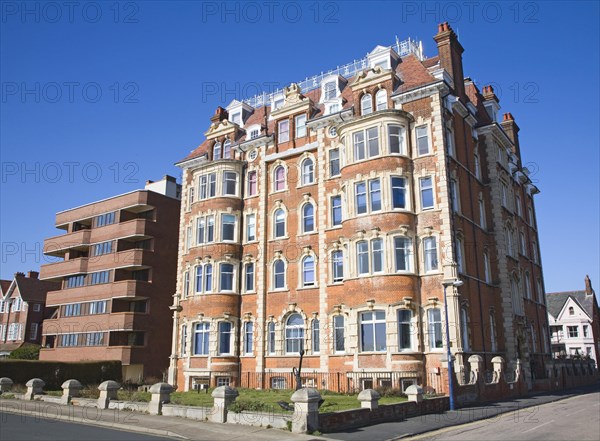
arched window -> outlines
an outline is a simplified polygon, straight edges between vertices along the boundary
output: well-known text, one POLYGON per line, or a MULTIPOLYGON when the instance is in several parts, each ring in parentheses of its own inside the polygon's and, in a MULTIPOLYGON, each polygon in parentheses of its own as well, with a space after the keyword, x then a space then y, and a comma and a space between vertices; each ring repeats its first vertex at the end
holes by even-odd
POLYGON ((285 227, 285 214, 283 209, 277 209, 274 214, 274 238, 284 237, 286 228, 285 227))
POLYGON ((197 265, 195 271, 195 292, 197 293, 201 293, 202 291, 203 283, 202 285, 203 273, 203 266, 201 265, 197 265))
POLYGON ((461 308, 461 333, 463 350, 465 351, 469 351, 470 349, 469 343, 468 326, 468 314, 466 308, 461 308))
POLYGON ((279 259, 274 262, 273 267, 273 289, 281 289, 285 288, 285 264, 283 260, 279 259))
POLYGON ((223 159, 231 159, 231 142, 228 140, 227 139, 224 143, 223 148, 223 159))
POLYGON ((518 282, 515 275, 514 277, 511 277, 511 294, 513 305, 513 309, 514 313, 518 315, 522 315, 521 304, 519 293, 518 282))
POLYGON ((212 290, 212 268, 213 270, 212 264, 206 264, 204 267, 204 292, 211 292, 212 290))
POLYGON ((320 351, 320 321, 317 319, 313 319, 312 324, 311 322, 312 344, 312 350, 313 354, 321 352, 320 351))
POLYGON ((334 352, 345 352, 345 320, 343 315, 335 315, 333 318, 333 336, 334 352))
POLYGON ((274 354, 275 352, 275 323, 271 321, 268 325, 267 334, 268 342, 267 340, 267 345, 268 353, 270 354, 274 354))
POLYGON ((574 315, 574 309, 572 306, 568 308, 569 315, 574 315))
POLYGON ((529 272, 525 272, 524 279, 524 286, 525 298, 530 299, 532 299, 531 286, 531 281, 529 272))
POLYGON ((483 257, 484 263, 484 274, 485 282, 489 284, 491 283, 491 269, 489 255, 487 251, 484 251, 483 257))
POLYGON ((302 286, 306 287, 315 285, 315 271, 314 258, 311 256, 306 256, 302 261, 302 286))
POLYGON ((221 159, 221 144, 220 142, 216 142, 213 148, 213 160, 217 160, 221 159))
POLYGON ((218 345, 218 355, 228 355, 233 353, 232 348, 232 341, 233 327, 231 322, 223 321, 219 322, 218 329, 218 338, 219 336, 218 345))
POLYGON ((306 185, 314 183, 314 164, 312 159, 306 158, 302 163, 301 167, 302 175, 301 177, 302 185, 306 185))
POLYGON ((314 232, 314 206, 310 203, 308 203, 303 206, 302 210, 303 226, 303 232, 314 232))
POLYGON ((361 115, 365 115, 369 114, 373 112, 373 108, 372 97, 370 94, 366 94, 361 97, 361 115))
POLYGON ((244 323, 244 354, 247 355, 252 355, 253 351, 253 322, 248 321, 244 323))
POLYGON ((384 89, 380 89, 376 94, 376 109, 377 111, 382 110, 384 110, 388 108, 387 95, 387 91, 384 89))
POLYGON ((491 347, 491 351, 496 353, 497 349, 497 345, 496 328, 494 315, 490 312, 490 331, 491 347))
POLYGON ((429 349, 439 349, 443 348, 442 329, 441 312, 439 308, 430 308, 427 315, 428 321, 429 345, 429 349))
POLYGON ((285 330, 285 346, 287 354, 297 354, 303 349, 304 333, 304 321, 299 314, 291 314, 287 320, 285 330))
POLYGON ((283 166, 277 166, 274 172, 274 187, 275 191, 280 191, 285 189, 285 170, 283 166))

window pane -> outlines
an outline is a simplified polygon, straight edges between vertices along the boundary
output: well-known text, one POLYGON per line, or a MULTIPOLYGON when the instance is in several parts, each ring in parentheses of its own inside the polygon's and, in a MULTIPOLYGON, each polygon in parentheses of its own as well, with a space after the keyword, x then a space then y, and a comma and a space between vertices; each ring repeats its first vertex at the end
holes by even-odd
POLYGON ((381 190, 380 183, 379 179, 369 181, 370 193, 371 211, 377 211, 381 210, 381 190))
POLYGON ((388 136, 389 152, 393 154, 404 154, 404 128, 401 126, 390 125, 388 128, 388 136))
POLYGON ((312 204, 309 203, 303 206, 303 226, 304 232, 310 232, 314 231, 314 208, 312 204))
POLYGON ((344 325, 344 316, 340 315, 336 315, 338 316, 334 316, 334 351, 345 351, 344 325))
POLYGON ((257 192, 257 172, 256 171, 252 171, 247 174, 248 183, 248 195, 251 196, 256 194, 257 192))
POLYGON ((252 241, 256 239, 256 225, 255 221, 256 221, 255 215, 248 215, 246 219, 247 220, 246 235, 246 240, 248 241, 252 241))
POLYGON ((314 319, 312 322, 312 343, 313 353, 317 353, 320 352, 320 323, 318 319, 314 319))
POLYGON ((279 143, 289 141, 289 120, 282 120, 284 121, 280 121, 278 126, 279 128, 278 139, 279 143))
POLYGON ((372 97, 370 94, 365 94, 361 99, 361 113, 362 115, 366 115, 372 113, 373 110, 372 97))
POLYGON ((285 169, 282 167, 284 166, 280 166, 276 168, 275 173, 275 190, 278 191, 283 190, 285 187, 285 169))
POLYGON ((425 261, 425 271, 433 271, 438 269, 437 247, 436 238, 434 237, 429 237, 424 239, 425 261))
POLYGON ((416 128, 417 146, 418 155, 424 155, 429 153, 429 146, 428 139, 427 126, 421 126, 416 128))
POLYGON ((365 148, 365 141, 364 134, 361 130, 361 132, 354 133, 354 161, 365 159, 366 155, 365 148))
POLYGON ((221 290, 228 291, 233 290, 233 268, 234 268, 232 264, 226 264, 222 263, 220 267, 221 271, 221 290))
POLYGON ((358 270, 359 274, 368 274, 369 272, 368 242, 362 241, 357 243, 357 252, 358 270))
POLYGON ((379 272, 383 271, 383 243, 382 239, 376 239, 371 242, 372 252, 373 268, 373 272, 379 272))
POLYGON ((367 212, 367 204, 366 187, 366 183, 361 182, 356 184, 355 183, 356 205, 357 214, 362 214, 367 212))
POLYGON ((225 196, 226 195, 236 195, 236 191, 237 175, 235 172, 224 172, 223 191, 225 196))
POLYGON ((410 254, 410 240, 406 238, 398 238, 398 237, 394 239, 395 251, 395 257, 396 271, 411 271, 410 261, 411 257, 410 254))
POLYGON ((333 149, 329 151, 329 160, 330 172, 330 176, 335 176, 340 174, 340 170, 339 151, 338 149, 333 149))
POLYGON ((298 138, 306 136, 306 115, 300 115, 295 118, 296 127, 296 138, 298 138))
POLYGON ((232 326, 230 322, 219 322, 219 354, 227 354, 231 353, 231 330, 232 326))
POLYGON ((398 310, 398 322, 399 342, 398 340, 399 349, 409 349, 412 347, 411 342, 411 321, 412 315, 411 311, 407 310, 398 310))
POLYGON ((332 262, 333 282, 338 282, 342 281, 344 276, 343 271, 343 251, 334 251, 332 254, 332 262))
POLYGON ((277 288, 284 288, 285 286, 285 265, 283 261, 281 260, 277 260, 274 264, 274 287, 277 288))
POLYGON ((310 159, 305 159, 302 163, 302 184, 305 185, 310 184, 314 182, 314 165, 312 160, 310 159))
POLYGON ((341 196, 335 196, 331 198, 332 210, 332 226, 341 225, 342 221, 342 213, 341 200, 341 196))
POLYGON ((247 264, 246 265, 246 269, 245 290, 247 291, 253 291, 254 287, 254 265, 253 263, 249 263, 247 264))
POLYGON ((421 205, 422 209, 432 208, 434 205, 433 196, 432 177, 420 178, 421 198, 421 205))
POLYGON ((222 214, 222 240, 227 240, 232 241, 234 240, 235 224, 236 219, 234 215, 222 214))
POLYGON ((367 129, 368 148, 369 152, 369 157, 373 157, 379 155, 379 147, 378 128, 375 127, 367 129))
POLYGON ((391 177, 392 191, 392 204, 393 208, 402 208, 402 209, 406 207, 406 194, 405 179, 400 177, 391 177))
POLYGON ((315 278, 314 261, 313 257, 308 257, 304 258, 303 263, 303 286, 313 286, 315 283, 315 278))

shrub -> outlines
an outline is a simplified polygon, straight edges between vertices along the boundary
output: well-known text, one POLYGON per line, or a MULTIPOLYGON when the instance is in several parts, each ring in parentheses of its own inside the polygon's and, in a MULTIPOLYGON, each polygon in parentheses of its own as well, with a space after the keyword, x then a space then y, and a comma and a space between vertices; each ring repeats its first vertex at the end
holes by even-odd
POLYGON ((274 412, 274 406, 259 401, 243 399, 238 399, 227 408, 234 413, 239 413, 243 411, 264 412, 274 412))
POLYGON ((64 362, 29 360, 0 360, 0 376, 11 378, 15 384, 24 384, 32 378, 41 378, 46 384, 45 388, 49 390, 56 390, 60 389, 63 382, 69 379, 76 379, 81 382, 84 386, 92 384, 96 385, 106 380, 112 380, 120 382, 122 378, 122 370, 120 361, 76 362, 64 362))
POLYGON ((33 360, 38 360, 39 356, 40 348, 41 346, 38 345, 28 344, 16 349, 9 354, 8 359, 33 360))

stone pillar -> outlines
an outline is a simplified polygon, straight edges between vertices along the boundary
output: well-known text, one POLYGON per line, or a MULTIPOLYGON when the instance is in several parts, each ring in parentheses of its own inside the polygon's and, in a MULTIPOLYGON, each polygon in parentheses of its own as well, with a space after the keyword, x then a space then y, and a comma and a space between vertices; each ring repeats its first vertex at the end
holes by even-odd
POLYGON ((43 392, 43 387, 45 386, 45 382, 38 378, 33 378, 26 383, 27 391, 25 395, 25 399, 33 400, 35 395, 42 394, 43 392))
POLYGON ((291 399, 294 404, 294 412, 292 416, 292 426, 291 431, 294 433, 310 433, 319 429, 319 404, 321 400, 321 397, 317 389, 313 388, 303 388, 294 392, 291 399))
POLYGON ((498 383, 496 382, 500 382, 500 380, 504 378, 504 366, 505 360, 500 356, 494 356, 491 361, 493 366, 494 377, 493 382, 498 383))
POLYGON ((151 400, 149 404, 149 413, 151 414, 158 415, 162 414, 162 405, 170 402, 170 395, 173 391, 173 387, 169 383, 160 382, 162 383, 157 383, 151 386, 149 390, 151 394, 151 400))
POLYGON ((479 355, 471 355, 468 359, 470 366, 470 370, 475 376, 473 383, 477 383, 477 382, 481 381, 482 377, 483 365, 483 358, 479 355))
POLYGON ((1 377, 0 380, 0 394, 4 393, 9 392, 12 390, 13 382, 10 378, 6 377, 1 377))
POLYGON ((78 397, 80 392, 83 387, 79 381, 74 379, 70 379, 65 381, 62 385, 63 393, 61 400, 61 404, 68 404, 71 402, 71 398, 78 397))
POLYGON ((107 380, 102 383, 98 386, 99 392, 100 390, 100 395, 97 401, 97 407, 100 409, 108 409, 109 407, 110 400, 114 400, 117 399, 117 393, 120 388, 120 384, 116 382, 111 380, 107 380))
POLYGON ((380 398, 380 394, 376 391, 372 389, 365 389, 359 393, 357 398, 361 403, 361 408, 367 408, 371 410, 378 408, 378 402, 380 398))
POLYGON ((406 390, 406 394, 408 398, 408 401, 412 401, 418 403, 422 402, 423 400, 423 395, 424 391, 422 387, 415 385, 410 385, 406 390))
POLYGON ((211 417, 212 422, 226 423, 227 419, 227 407, 234 402, 239 394, 236 389, 229 386, 222 386, 216 388, 211 394, 214 399, 213 410, 211 417))

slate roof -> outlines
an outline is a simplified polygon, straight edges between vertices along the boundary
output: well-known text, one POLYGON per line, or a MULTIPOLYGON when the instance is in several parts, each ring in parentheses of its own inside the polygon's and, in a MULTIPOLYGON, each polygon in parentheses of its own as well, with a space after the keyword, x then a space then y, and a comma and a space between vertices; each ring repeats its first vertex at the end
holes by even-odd
POLYGON ((546 293, 547 305, 548 313, 557 318, 569 297, 574 299, 590 317, 593 318, 593 312, 595 300, 595 294, 587 295, 585 290, 581 290, 579 291, 570 291, 564 292, 546 293))
MULTIPOLYGON (((34 278, 29 278, 18 274, 13 281, 8 281, 10 286, 15 282, 22 299, 26 302, 36 302, 45 303, 47 292, 60 289, 60 283, 41 280, 34 278)), ((2 285, 3 290, 2 292, 4 297, 6 295, 9 288, 4 289, 4 285, 2 285)))

